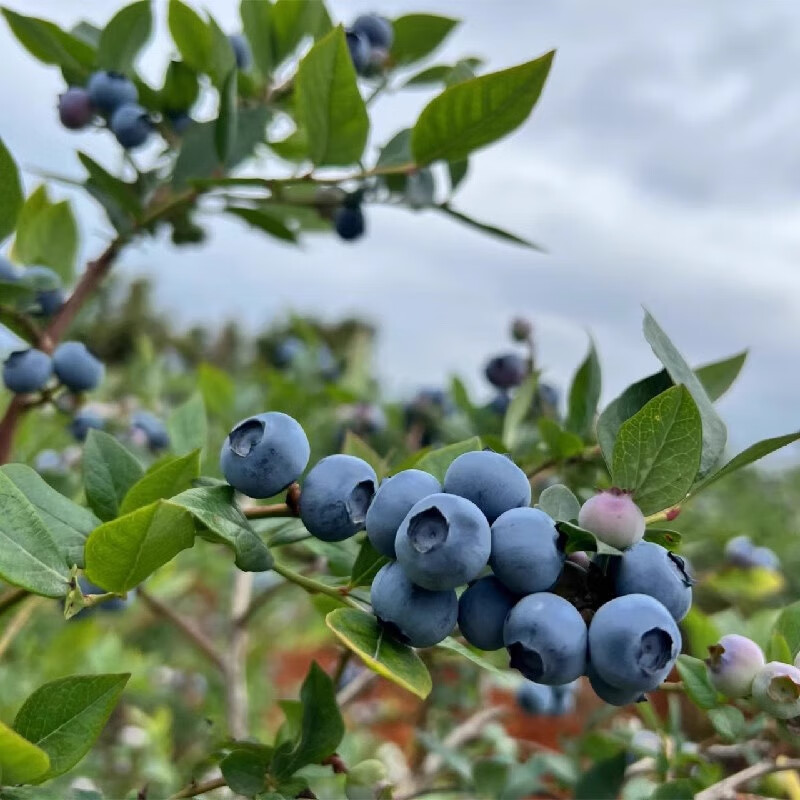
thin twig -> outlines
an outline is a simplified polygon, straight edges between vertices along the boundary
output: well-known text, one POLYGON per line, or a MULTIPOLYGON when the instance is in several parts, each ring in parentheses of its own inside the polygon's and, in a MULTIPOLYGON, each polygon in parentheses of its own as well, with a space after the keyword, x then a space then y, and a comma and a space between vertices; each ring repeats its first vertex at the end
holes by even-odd
POLYGON ((0 660, 4 656, 9 646, 28 621, 35 610, 44 602, 45 598, 31 596, 28 601, 20 607, 9 623, 0 639, 0 660))
POLYGON ((0 599, 0 615, 13 607, 30 595, 28 590, 21 588, 14 588, 3 595, 0 599))
POLYGON ((352 702, 378 678, 378 675, 370 670, 365 669, 337 693, 336 698, 337 703, 340 708, 344 708, 352 702))
POLYGON ((574 456, 565 459, 559 458, 551 458, 540 464, 528 473, 528 477, 531 481, 543 473, 555 467, 562 466, 570 466, 591 461, 601 454, 600 446, 596 445, 587 448, 574 456))
POLYGON ((296 515, 289 507, 287 503, 280 503, 276 504, 259 506, 257 505, 243 507, 241 512, 249 519, 258 519, 278 517, 295 517, 296 515))
POLYGON ((170 797, 169 800, 182 800, 185 798, 192 798, 211 791, 215 789, 227 786, 227 783, 224 778, 221 777, 209 780, 203 783, 198 783, 194 781, 184 788, 170 797))
POLYGON ((170 607, 150 594, 147 590, 139 587, 138 596, 149 609, 172 624, 177 629, 225 675, 226 669, 226 662, 212 641, 196 626, 194 622, 185 618, 170 607))
POLYGON ((245 612, 240 616, 232 621, 235 626, 245 626, 256 612, 262 608, 278 591, 288 585, 288 581, 282 581, 262 591, 254 597, 245 612))
POLYGON ((800 759, 781 758, 774 762, 770 761, 763 761, 753 765, 714 784, 696 795, 694 800, 723 800, 734 797, 738 788, 754 780, 776 772, 800 769, 800 759))
POLYGON ((226 693, 226 708, 229 733, 234 739, 245 739, 248 735, 249 702, 246 669, 247 652, 249 637, 247 626, 234 623, 246 614, 251 602, 253 582, 253 573, 239 571, 235 572, 230 614, 231 624, 231 636, 228 655, 225 661, 226 693))
POLYGON ((336 588, 307 577, 288 568, 283 565, 276 562, 273 566, 273 570, 284 577, 289 581, 301 587, 311 594, 320 593, 335 598, 344 604, 359 610, 364 610, 362 605, 336 588))
POLYGON ((5 318, 20 326, 25 331, 35 347, 48 351, 51 349, 48 339, 39 327, 29 315, 15 308, 3 305, 0 305, 0 316, 5 318))
POLYGON ((352 651, 347 648, 343 648, 340 653, 332 679, 333 685, 335 688, 339 686, 346 669, 352 657, 352 651))

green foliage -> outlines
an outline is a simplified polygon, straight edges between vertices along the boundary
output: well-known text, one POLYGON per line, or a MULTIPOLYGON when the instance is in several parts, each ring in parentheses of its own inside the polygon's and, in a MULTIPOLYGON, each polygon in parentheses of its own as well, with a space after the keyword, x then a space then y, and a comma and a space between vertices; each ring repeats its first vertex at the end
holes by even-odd
POLYGON ((444 40, 459 23, 458 20, 442 16, 429 14, 409 14, 397 18, 392 21, 394 36, 391 54, 393 62, 398 65, 407 65, 418 61, 430 55, 444 40))
POLYGON ((427 453, 413 465, 417 469, 431 473, 441 482, 444 478, 447 469, 457 457, 467 452, 481 450, 483 445, 479 437, 473 437, 464 441, 452 444, 427 453))
POLYGON ((194 482, 200 475, 200 452, 195 450, 185 456, 165 459, 153 465, 126 493, 118 512, 120 516, 127 514, 162 499, 166 499, 191 488, 194 482))
POLYGON ((31 783, 44 776, 50 767, 50 762, 46 753, 0 722, 0 778, 7 784, 31 783))
POLYGON ((118 515, 122 503, 128 491, 145 474, 142 466, 131 453, 109 434, 96 430, 91 430, 87 438, 82 459, 84 482, 88 504, 101 520, 110 520, 118 515))
POLYGON ((23 204, 23 195, 16 164, 4 143, 0 139, 0 184, 4 187, 0 200, 0 240, 5 238, 15 229, 18 216, 23 204))
POLYGON ((565 429, 585 438, 593 428, 601 390, 601 370, 595 346, 591 343, 588 355, 575 374, 569 393, 568 412, 565 429))
POLYGON ((149 40, 152 28, 151 0, 140 0, 122 8, 106 25, 99 38, 96 65, 105 69, 127 74, 133 72, 135 60, 139 52, 149 40))
POLYGON ((541 494, 537 506, 556 521, 572 522, 577 519, 580 509, 580 503, 569 488, 561 484, 557 484, 546 488, 541 494))
POLYGON ((709 680, 705 664, 701 660, 684 654, 679 656, 676 667, 684 685, 685 691, 690 700, 701 709, 712 709, 718 705, 718 696, 716 691, 709 680))

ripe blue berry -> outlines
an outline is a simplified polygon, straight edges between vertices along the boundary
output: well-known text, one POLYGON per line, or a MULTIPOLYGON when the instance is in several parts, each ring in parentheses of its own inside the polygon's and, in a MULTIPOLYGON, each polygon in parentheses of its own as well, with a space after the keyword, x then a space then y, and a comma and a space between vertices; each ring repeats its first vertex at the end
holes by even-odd
POLYGON ((120 73, 105 71, 99 71, 92 74, 88 81, 87 88, 91 104, 103 113, 110 114, 124 104, 131 104, 136 102, 138 98, 138 92, 134 83, 128 78, 120 73))
POLYGON ((566 554, 558 545, 559 535, 551 518, 541 510, 527 507, 511 509, 500 516, 492 525, 492 550, 489 563, 496 577, 512 592, 521 595, 547 591, 556 583, 563 569, 566 554))
POLYGON ((646 594, 661 602, 678 622, 683 619, 690 609, 692 601, 692 579, 684 559, 655 543, 641 541, 628 550, 618 559, 614 559, 613 569, 615 589, 618 595, 637 594, 646 594))
POLYGON ((361 459, 348 455, 336 454, 321 459, 309 472, 303 485, 300 501, 300 516, 307 530, 314 536, 324 541, 332 542, 344 540, 364 529, 367 512, 377 489, 377 477, 371 466, 361 459))
POLYGON ((488 562, 491 546, 491 533, 485 518, 475 505, 462 497, 442 493, 430 495, 413 506, 399 528, 395 542, 397 558, 409 578, 418 585, 433 591, 457 588, 476 578, 488 562))
POLYGON ((141 106, 135 103, 127 103, 118 107, 112 114, 109 125, 120 145, 126 149, 136 148, 144 144, 152 131, 153 126, 147 111, 141 106))
POLYGON ((220 457, 220 466, 226 480, 238 491, 250 497, 261 499, 271 497, 285 489, 300 477, 308 462, 310 455, 310 445, 303 429, 291 416, 278 412, 266 412, 241 421, 233 428, 224 441, 220 457))
POLYGON ((576 704, 576 696, 580 682, 576 680, 566 684, 551 686, 552 700, 550 711, 551 715, 558 716, 565 715, 573 712, 576 704))
POLYGON ((632 546, 642 539, 645 529, 645 520, 641 511, 631 498, 629 494, 615 490, 598 493, 584 503, 580 510, 578 520, 580 527, 591 532, 600 540, 618 549, 624 549, 632 546))
POLYGON ((709 656, 706 660, 710 682, 721 693, 732 698, 742 698, 750 695, 754 678, 765 663, 764 655, 760 647, 749 638, 736 634, 729 634, 722 637, 717 644, 709 647, 709 656))
POLYGON ((501 390, 507 390, 520 385, 523 381, 527 373, 527 366, 525 360, 514 352, 492 358, 485 367, 485 375, 490 384, 501 390))
POLYGON ((419 501, 433 494, 441 493, 441 486, 435 477, 421 470, 409 469, 385 479, 380 485, 366 516, 366 526, 367 534, 372 544, 379 553, 395 559, 395 539, 398 529, 413 506, 419 501))
POLYGON ((377 14, 372 13, 357 17, 351 27, 352 31, 359 33, 366 37, 371 47, 390 50, 394 40, 394 30, 391 22, 386 18, 377 14))
POLYGON ((55 271, 48 267, 40 266, 33 266, 27 268, 22 275, 23 282, 35 292, 35 301, 41 314, 45 316, 51 316, 59 310, 64 302, 64 294, 61 287, 61 278, 55 271))
POLYGON ((156 452, 168 448, 170 444, 169 434, 163 421, 148 411, 138 411, 132 416, 131 425, 133 431, 135 435, 143 437, 143 442, 151 451, 156 452))
POLYGON ((487 404, 487 409, 498 416, 505 416, 511 401, 511 399, 507 392, 501 391, 487 404))
POLYGON ((94 114, 89 94, 86 90, 80 87, 71 87, 59 97, 58 110, 61 123, 68 129, 77 130, 84 128, 92 121, 94 114))
POLYGON ((39 391, 43 389, 51 378, 53 369, 51 356, 37 349, 32 348, 25 350, 17 351, 10 354, 3 366, 3 381, 8 390, 17 394, 25 394, 39 391))
POLYGON ((663 605, 649 595, 631 594, 616 598, 602 605, 594 615, 589 628, 589 648, 591 663, 598 676, 611 686, 632 691, 652 691, 666 679, 680 653, 681 637, 674 619, 663 605))
POLYGON ((72 341, 61 343, 53 353, 53 365, 55 373, 61 383, 74 393, 78 393, 93 390, 99 385, 103 378, 105 369, 101 361, 91 354, 83 343, 72 341))
POLYGON ((361 237, 365 231, 365 220, 363 212, 360 206, 353 206, 343 205, 335 210, 333 220, 335 229, 340 238, 346 241, 352 241, 361 237))
POLYGON ((774 717, 781 719, 789 719, 800 716, 800 669, 792 665, 776 662, 769 662, 760 669, 755 676, 752 685, 752 696, 753 700, 759 708, 774 717))
POLYGON ((487 651, 499 650, 504 646, 503 631, 506 618, 518 599, 493 576, 485 576, 472 583, 461 595, 459 599, 458 626, 462 634, 467 641, 474 646, 487 651))
POLYGON ((777 572, 780 568, 780 559, 774 551, 766 547, 757 547, 752 550, 751 558, 753 566, 777 572))
POLYGON ((366 71, 370 64, 371 50, 370 42, 364 34, 353 30, 346 31, 346 39, 349 51, 356 73, 362 74, 366 71))
POLYGON ((430 591, 411 583, 398 562, 390 562, 378 572, 371 586, 371 601, 375 615, 394 637, 407 644, 419 648, 433 646, 447 637, 455 626, 458 613, 458 601, 454 590, 430 591))
POLYGON ((80 409, 74 416, 68 428, 77 441, 83 442, 91 429, 102 430, 105 425, 105 421, 102 416, 90 409, 80 409))
POLYGON ((444 482, 444 491, 466 498, 479 507, 491 524, 503 513, 513 508, 529 506, 531 501, 531 486, 526 474, 507 456, 487 450, 464 453, 455 459, 446 472, 444 482))
POLYGON ((252 53, 249 43, 243 34, 233 34, 228 37, 233 50, 237 69, 244 71, 250 69, 252 62, 252 53))
POLYGON ((591 686, 596 695, 602 700, 610 705, 622 707, 634 703, 640 702, 646 699, 642 691, 637 689, 621 688, 613 686, 602 679, 590 663, 587 668, 587 676, 591 686))
POLYGON ((185 111, 167 111, 165 115, 169 122, 172 129, 177 135, 182 136, 191 126, 194 121, 192 117, 185 111))
POLYGON ((725 558, 731 566, 742 568, 749 568, 753 566, 752 555, 755 548, 749 537, 745 535, 740 535, 729 540, 726 544, 724 552, 725 558))
POLYGON ((526 713, 532 715, 544 715, 549 713, 553 702, 553 698, 552 687, 538 683, 529 680, 525 680, 520 684, 515 697, 518 706, 526 713))
POLYGON ((555 594, 541 592, 527 596, 513 607, 506 620, 504 628, 504 642, 509 651, 511 667, 518 670, 528 679, 549 685, 564 684, 575 680, 583 674, 586 666, 587 642, 587 629, 582 617, 572 604, 555 594))

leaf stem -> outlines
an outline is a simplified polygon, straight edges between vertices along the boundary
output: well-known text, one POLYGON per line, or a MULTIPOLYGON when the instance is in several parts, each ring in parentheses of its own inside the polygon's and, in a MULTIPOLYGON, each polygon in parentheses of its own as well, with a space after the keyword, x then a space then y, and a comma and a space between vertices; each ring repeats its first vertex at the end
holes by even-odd
POLYGON ((243 507, 241 512, 249 519, 257 519, 281 517, 296 517, 297 515, 289 506, 286 502, 277 504, 258 506, 256 505, 243 507))
POLYGON ((297 573, 283 565, 276 562, 273 566, 273 570, 291 582, 294 583, 312 594, 323 594, 336 599, 346 605, 359 610, 364 610, 362 605, 350 597, 341 593, 339 589, 325 584, 297 573))
POLYGON ((192 798, 211 791, 215 789, 227 786, 227 783, 223 777, 218 777, 207 781, 203 783, 198 783, 194 781, 175 794, 170 796, 169 800, 182 800, 185 798, 192 798))

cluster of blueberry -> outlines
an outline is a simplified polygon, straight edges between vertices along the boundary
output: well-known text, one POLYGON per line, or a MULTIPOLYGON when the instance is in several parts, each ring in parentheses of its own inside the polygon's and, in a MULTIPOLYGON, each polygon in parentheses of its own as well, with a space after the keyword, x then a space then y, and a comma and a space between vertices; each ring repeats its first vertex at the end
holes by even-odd
POLYGON ((3 365, 3 382, 7 389, 16 394, 27 394, 44 391, 54 374, 59 383, 73 393, 78 394, 95 389, 101 382, 105 373, 104 365, 95 356, 91 354, 84 344, 76 341, 68 341, 57 346, 52 356, 36 348, 30 348, 11 353, 3 365))
POLYGON ((780 559, 774 551, 766 547, 755 546, 747 535, 739 535, 728 541, 725 548, 725 558, 729 565, 743 569, 762 568, 777 572, 780 568, 780 559))
POLYGON ((775 661, 766 663, 762 649, 749 638, 736 634, 729 634, 721 638, 719 643, 709 648, 710 657, 706 660, 709 678, 713 686, 726 697, 734 699, 750 697, 760 709, 776 718, 786 720, 800 717, 800 653, 795 658, 793 665, 775 661))
POLYGON ((65 297, 60 276, 54 270, 44 266, 30 266, 24 270, 20 270, 4 257, 0 256, 0 283, 20 285, 29 289, 33 296, 33 306, 26 306, 24 310, 36 316, 49 317, 57 313, 63 305, 65 297))
POLYGON ((328 345, 323 343, 315 348, 310 348, 308 344, 297 336, 289 335, 279 341, 272 351, 272 362, 277 369, 289 369, 295 367, 307 368, 311 367, 325 380, 335 380, 340 374, 340 366, 334 354, 328 345))
MULTIPOLYGON (((638 700, 665 680, 682 648, 677 623, 690 609, 692 591, 685 561, 659 545, 642 540, 646 520, 628 494, 618 491, 603 492, 589 499, 580 509, 579 524, 605 543, 626 551, 620 556, 602 557, 590 565, 612 587, 606 598, 580 610, 558 591, 566 560, 563 539, 550 516, 531 506, 531 485, 525 473, 504 455, 486 450, 463 453, 450 464, 442 485, 432 474, 416 469, 403 470, 379 483, 373 467, 357 457, 341 454, 324 457, 307 474, 300 493, 299 514, 308 532, 326 542, 342 541, 365 529, 374 549, 392 560, 377 573, 370 590, 374 614, 396 638, 417 648, 430 647, 447 638, 457 625, 467 642, 483 650, 508 649, 511 665, 528 679, 549 686, 566 685, 586 674, 599 697, 618 706, 638 700), (468 585, 459 597, 455 590, 468 585)), ((269 412, 242 421, 228 434, 221 451, 221 468, 229 484, 254 499, 272 497, 298 479, 308 463, 311 448, 302 427, 285 413, 269 412)))

